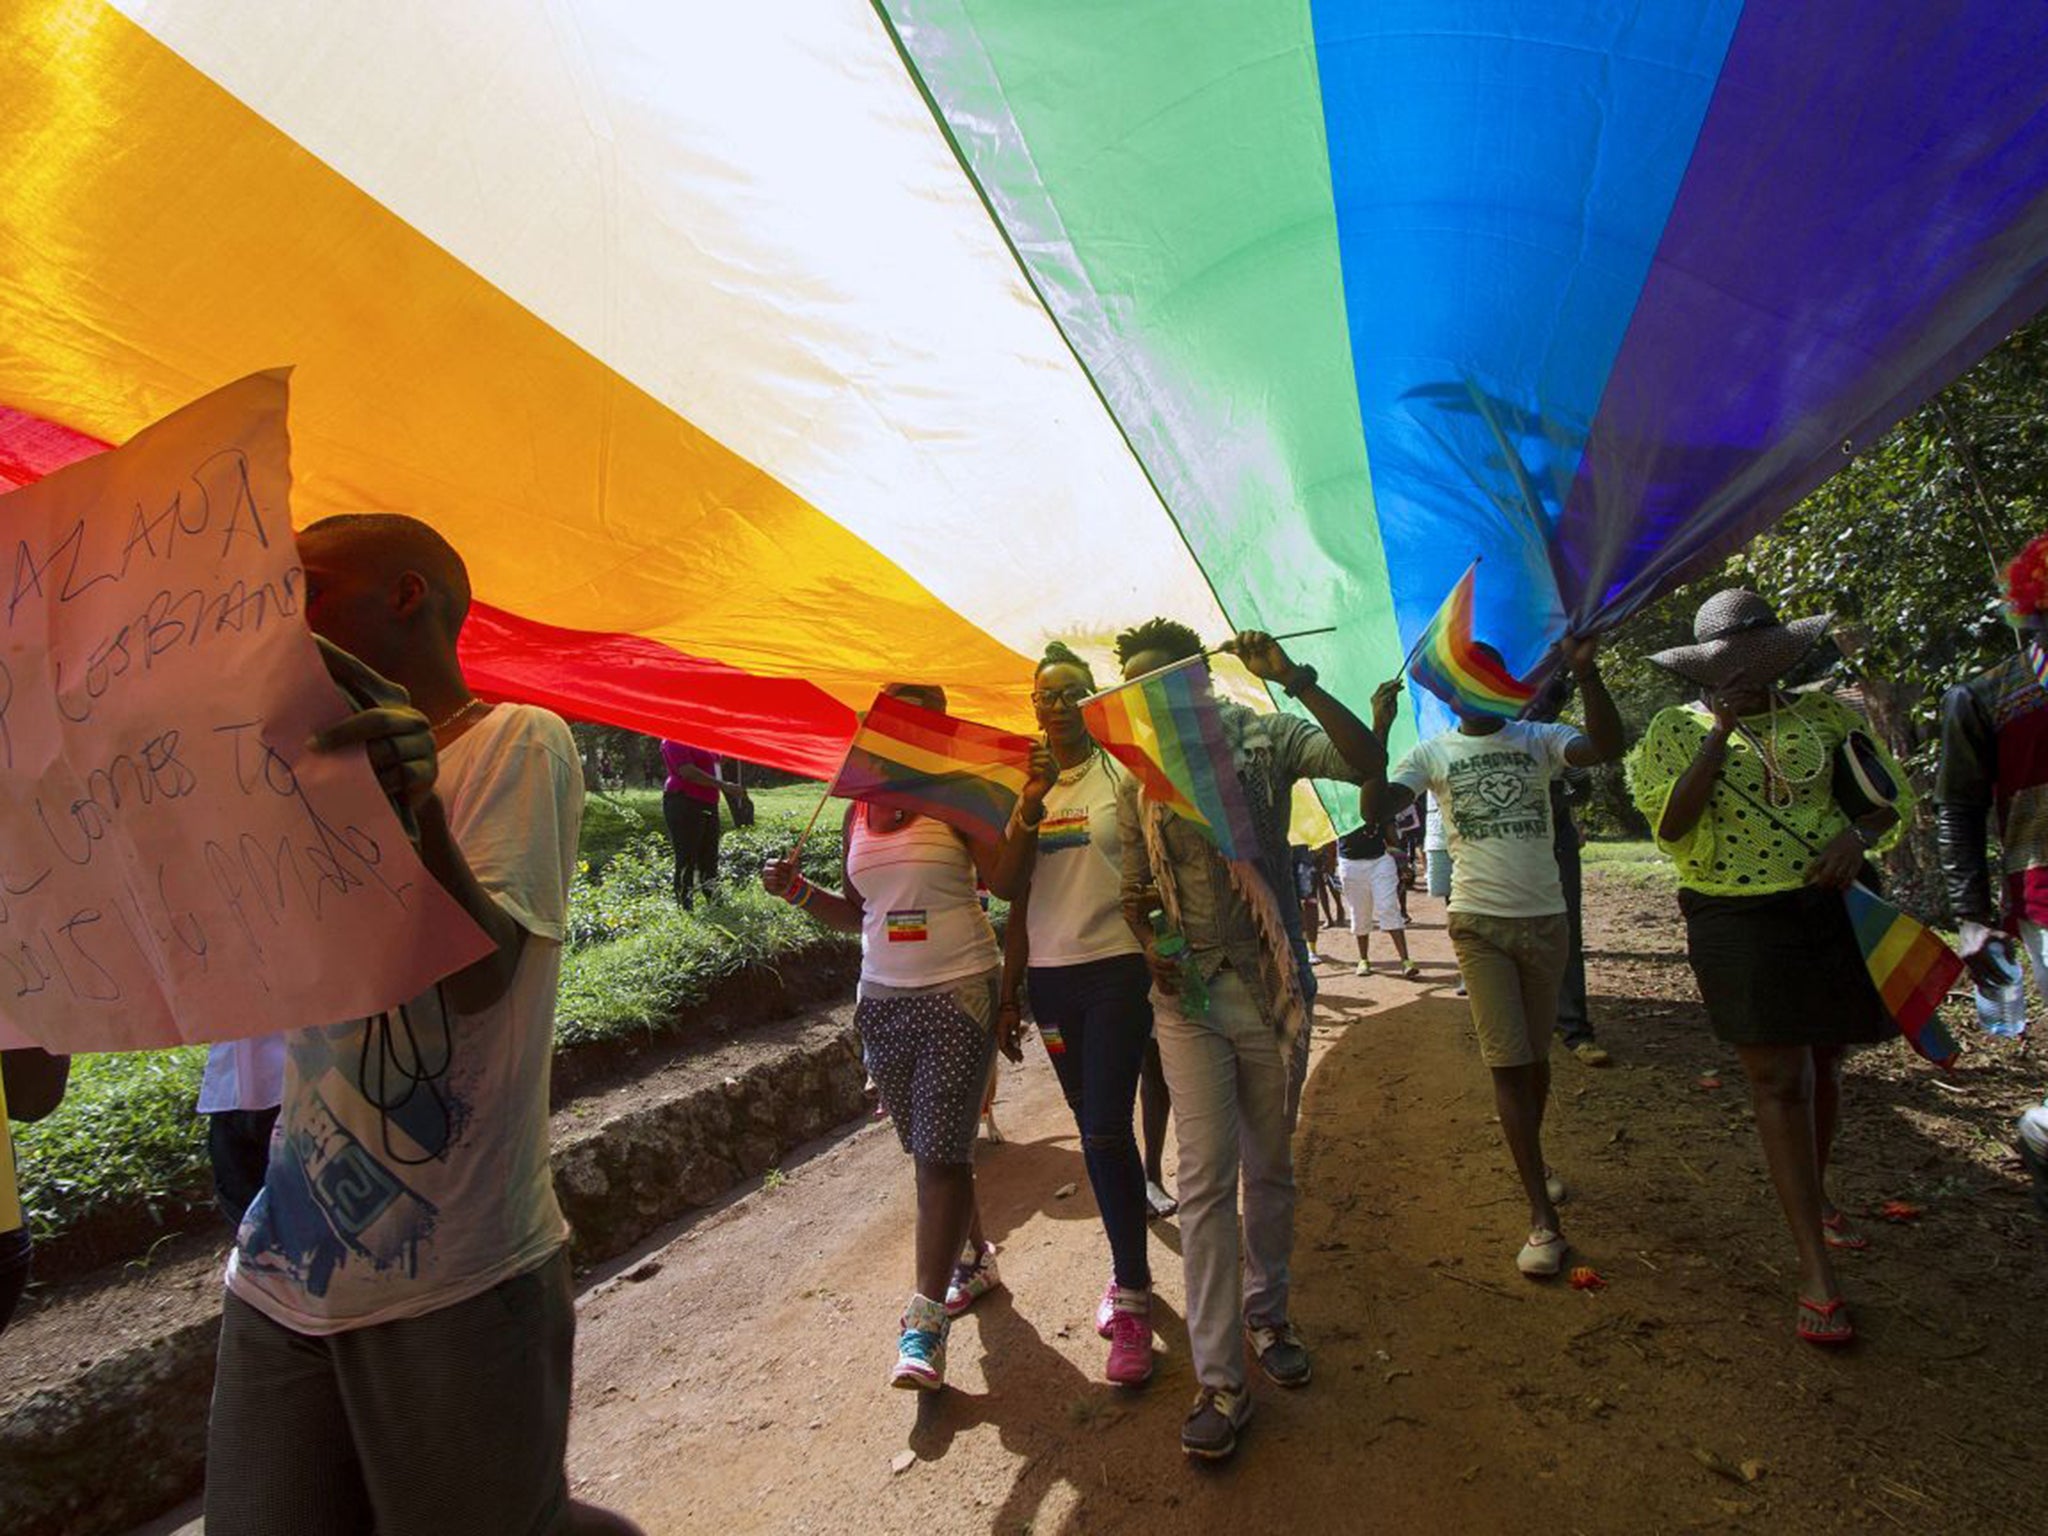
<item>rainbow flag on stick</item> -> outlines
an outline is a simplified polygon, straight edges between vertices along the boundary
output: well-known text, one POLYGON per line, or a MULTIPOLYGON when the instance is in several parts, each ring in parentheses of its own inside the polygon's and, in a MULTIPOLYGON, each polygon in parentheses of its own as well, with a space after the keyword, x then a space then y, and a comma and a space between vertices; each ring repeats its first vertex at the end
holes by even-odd
POLYGON ((1411 650, 1407 669, 1418 683, 1461 713, 1515 718, 1536 694, 1535 686, 1514 677, 1495 656, 1479 650, 1472 633, 1477 560, 1473 560, 1411 650))
POLYGON ((866 712, 828 793, 907 810, 945 821, 976 840, 998 842, 1027 779, 1032 739, 917 706, 883 693, 866 712))
POLYGON ((1913 1050, 1938 1066, 1949 1067, 1959 1054, 1956 1042, 1938 1015, 1938 1007, 1962 973, 1965 963, 1930 930, 1858 884, 1845 890, 1848 913, 1875 987, 1913 1050))
POLYGON ((1206 660, 1193 658, 1096 695, 1080 709, 1095 740, 1137 776, 1148 795, 1204 829, 1225 859, 1256 860, 1259 849, 1211 683, 1206 660))

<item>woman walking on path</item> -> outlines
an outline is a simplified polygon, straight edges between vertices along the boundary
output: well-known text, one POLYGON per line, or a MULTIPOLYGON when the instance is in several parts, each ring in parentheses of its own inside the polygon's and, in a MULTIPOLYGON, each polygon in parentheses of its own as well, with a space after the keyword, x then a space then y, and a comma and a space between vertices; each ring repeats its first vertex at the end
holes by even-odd
POLYGON ((1111 1251, 1113 1276, 1096 1313, 1097 1332, 1110 1341, 1106 1375, 1111 1382, 1135 1387, 1153 1374, 1146 1178, 1133 1128, 1133 1111, 1142 1063, 1152 1031, 1151 978, 1142 947, 1122 915, 1116 792, 1125 772, 1094 742, 1079 714, 1079 701, 1096 690, 1092 672, 1071 650, 1054 642, 1035 672, 1032 702, 1049 751, 1023 790, 990 887, 1011 900, 999 1015, 1012 1031, 1019 1016, 1019 984, 1027 979, 1030 1005, 1048 1056, 1080 1131, 1084 1158, 1111 1251))
MULTIPOLYGON (((1761 596, 1735 588, 1710 597, 1695 617, 1696 642, 1651 658, 1702 687, 1703 705, 1668 708, 1656 717, 1628 763, 1632 795, 1677 868, 1690 958, 1713 1030, 1736 1049, 1748 1079, 1765 1160, 1799 1255, 1797 1334, 1815 1344, 1845 1344, 1854 1337, 1829 1252, 1868 1246, 1825 1195, 1824 1178, 1839 1118, 1841 1069, 1847 1046, 1886 1040, 1897 1031, 1871 982, 1839 892, 1857 879, 1869 851, 1893 842, 1901 811, 1887 806, 1850 816, 1833 789, 1838 754, 1863 721, 1824 693, 1788 695, 1775 684, 1825 633, 1828 617, 1781 623, 1761 596)), ((1877 749, 1895 784, 1904 785, 1898 765, 1877 749)))
MULTIPOLYGON (((792 858, 773 861, 763 870, 763 886, 831 928, 861 934, 862 964, 856 1019, 867 1065, 917 1175, 916 1285, 904 1312, 892 1385, 933 1391, 944 1385, 946 1342, 951 1319, 999 1284, 993 1247, 985 1241, 975 1195, 972 1152, 984 1089, 997 1047, 996 995, 1001 963, 997 942, 977 895, 977 876, 993 874, 997 850, 968 842, 950 826, 916 813, 863 804, 847 814, 842 892, 806 881, 792 858)), ((898 684, 885 691, 923 708, 944 710, 945 694, 937 687, 898 684)), ((1013 1031, 1001 1041, 1006 1054, 1020 1060, 1013 1031)))

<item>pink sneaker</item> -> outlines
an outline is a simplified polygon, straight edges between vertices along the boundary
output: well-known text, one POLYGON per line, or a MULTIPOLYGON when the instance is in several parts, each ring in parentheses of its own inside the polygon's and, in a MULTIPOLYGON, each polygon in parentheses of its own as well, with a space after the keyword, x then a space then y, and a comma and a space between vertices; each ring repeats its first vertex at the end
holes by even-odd
POLYGON ((1154 1369, 1153 1336, 1149 1307, 1149 1291, 1117 1291, 1110 1328, 1110 1346, 1105 1375, 1110 1382, 1123 1386, 1137 1386, 1149 1381, 1154 1369))
POLYGON ((1113 1279, 1106 1287, 1095 1313, 1095 1328, 1098 1336, 1106 1340, 1112 1337, 1112 1326, 1118 1288, 1113 1279))

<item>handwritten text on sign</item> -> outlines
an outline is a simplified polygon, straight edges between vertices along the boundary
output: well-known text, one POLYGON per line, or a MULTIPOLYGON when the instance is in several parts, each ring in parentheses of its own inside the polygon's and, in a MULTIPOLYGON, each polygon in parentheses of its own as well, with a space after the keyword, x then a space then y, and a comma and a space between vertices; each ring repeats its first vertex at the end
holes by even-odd
POLYGON ((394 1007, 485 952, 489 943, 420 864, 359 751, 328 756, 306 750, 309 734, 350 712, 321 663, 303 617, 303 584, 289 521, 285 375, 270 372, 235 383, 161 421, 125 445, 0 499, 0 1045, 30 1042, 69 1051, 151 1047, 321 1025, 394 1007))

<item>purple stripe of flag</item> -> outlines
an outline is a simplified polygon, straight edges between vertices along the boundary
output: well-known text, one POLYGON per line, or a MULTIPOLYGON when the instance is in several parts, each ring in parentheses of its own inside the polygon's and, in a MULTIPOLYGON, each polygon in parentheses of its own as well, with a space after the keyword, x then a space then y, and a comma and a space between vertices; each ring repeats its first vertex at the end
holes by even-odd
POLYGON ((1697 569, 1735 548, 1858 453, 2048 301, 2048 32, 2040 5, 2009 0, 1956 0, 1946 5, 1856 0, 1746 6, 1646 282, 1608 379, 1557 535, 1558 576, 1575 625, 1626 613, 1668 572, 1697 569))

